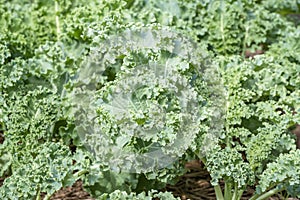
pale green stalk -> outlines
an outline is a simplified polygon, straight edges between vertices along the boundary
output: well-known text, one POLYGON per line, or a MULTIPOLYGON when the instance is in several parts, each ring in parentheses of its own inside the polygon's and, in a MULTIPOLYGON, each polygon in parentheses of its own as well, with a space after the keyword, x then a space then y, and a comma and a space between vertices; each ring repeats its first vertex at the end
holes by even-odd
POLYGON ((215 186, 214 187, 214 188, 216 195, 217 200, 225 200, 223 195, 222 190, 219 184, 215 186))
POLYGON ((56 24, 56 28, 57 40, 61 39, 60 38, 61 31, 60 28, 59 13, 59 5, 57 0, 55 2, 55 13, 56 17, 55 18, 56 24))
POLYGON ((254 196, 249 199, 251 200, 263 200, 268 198, 286 189, 283 187, 281 188, 275 188, 265 193, 261 194, 254 195, 254 196))

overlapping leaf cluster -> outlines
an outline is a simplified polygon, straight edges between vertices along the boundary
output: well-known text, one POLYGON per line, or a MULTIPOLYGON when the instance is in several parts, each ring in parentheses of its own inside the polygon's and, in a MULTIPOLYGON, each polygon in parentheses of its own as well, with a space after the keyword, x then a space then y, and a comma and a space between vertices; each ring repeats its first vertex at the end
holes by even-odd
MULTIPOLYGON (((257 185, 257 179, 263 182, 268 179, 264 179, 266 173, 270 172, 269 166, 281 166, 277 157, 288 158, 294 152, 300 152, 296 148, 296 137, 290 132, 295 128, 295 124, 299 123, 299 63, 280 58, 284 53, 278 56, 273 52, 270 56, 268 52, 263 56, 259 56, 251 60, 244 60, 234 57, 221 58, 224 69, 224 75, 229 92, 225 125, 226 137, 222 143, 227 147, 221 150, 217 148, 214 153, 207 156, 207 166, 216 184, 221 178, 238 185, 234 187, 244 190, 247 185, 257 185), (235 170, 243 174, 235 175, 235 170), (220 157, 228 158, 223 160, 219 160, 220 157), (231 74, 235 74, 234 78, 231 74)), ((290 170, 279 182, 275 181, 262 189, 258 189, 257 193, 263 193, 269 190, 282 190, 287 189, 287 185, 291 188, 297 189, 299 185, 289 182, 291 177, 288 173, 297 174, 299 169, 292 162, 290 170)), ((295 162, 299 159, 296 155, 295 162)), ((259 184, 257 188, 262 188, 259 184)))
MULTIPOLYGON (((262 199, 281 191, 287 191, 289 195, 299 197, 300 157, 295 144, 296 138, 291 132, 296 124, 300 124, 300 54, 299 1, 291 0, 286 1, 206 0, 150 1, 120 0, 96 1, 92 0, 84 1, 79 0, 25 1, 16 0, 10 1, 0 0, 0 133, 4 133, 5 141, 0 146, 0 176, 8 176, 0 190, 0 199, 37 199, 40 193, 45 192, 48 198, 60 188, 70 185, 79 178, 83 180, 86 190, 96 197, 104 199, 145 199, 151 196, 163 199, 171 199, 171 193, 142 192, 163 187, 166 182, 171 182, 184 171, 184 160, 198 155, 205 163, 212 177, 212 183, 215 187, 217 198, 239 199, 247 186, 256 187, 256 193, 251 199, 262 199), (82 143, 75 128, 75 124, 65 92, 73 89, 69 81, 76 73, 91 51, 112 35, 116 35, 129 27, 140 27, 150 24, 154 27, 168 26, 195 41, 210 52, 212 63, 205 63, 218 67, 226 92, 226 113, 223 125, 216 121, 219 138, 214 137, 214 148, 205 149, 205 136, 210 133, 212 127, 204 124, 199 125, 199 134, 186 154, 167 169, 144 174, 119 173, 96 161, 82 143), (266 54, 250 59, 245 59, 247 51, 263 50, 266 54), (219 180, 225 180, 224 196, 220 191, 219 180)), ((111 82, 122 83, 123 74, 111 82)), ((206 90, 198 86, 197 92, 206 90)), ((135 63, 125 59, 128 64, 135 63)), ((112 84, 105 87, 116 87, 112 84)), ((212 122, 216 119, 205 119, 212 122)))

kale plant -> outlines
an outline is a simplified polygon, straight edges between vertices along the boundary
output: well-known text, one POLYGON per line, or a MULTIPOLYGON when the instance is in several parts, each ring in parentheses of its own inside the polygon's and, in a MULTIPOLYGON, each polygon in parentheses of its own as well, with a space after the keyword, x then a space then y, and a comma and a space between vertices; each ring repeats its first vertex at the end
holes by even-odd
POLYGON ((177 199, 168 192, 158 192, 168 184, 174 184, 185 171, 184 164, 191 159, 198 158, 203 162, 211 176, 217 199, 222 200, 240 199, 249 186, 256 189, 251 199, 265 199, 277 193, 300 198, 300 152, 296 145, 297 138, 292 132, 300 121, 300 55, 299 0, 276 1, 272 0, 184 0, 166 1, 110 0, 104 1, 88 0, 10 1, 0 0, 0 134, 4 136, 4 142, 0 146, 0 177, 6 177, 0 189, 0 199, 40 199, 40 194, 46 193, 45 199, 50 199, 51 195, 63 187, 70 186, 77 180, 82 179, 85 190, 98 199, 177 199), (220 182, 226 183, 223 190, 220 182))

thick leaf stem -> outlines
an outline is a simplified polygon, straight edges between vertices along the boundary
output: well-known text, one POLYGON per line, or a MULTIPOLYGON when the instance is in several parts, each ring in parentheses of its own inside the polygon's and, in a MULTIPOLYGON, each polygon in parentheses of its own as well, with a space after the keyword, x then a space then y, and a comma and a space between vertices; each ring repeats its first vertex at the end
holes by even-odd
POLYGON ((55 17, 56 15, 55 19, 56 23, 56 28, 57 40, 61 39, 60 38, 61 31, 60 28, 59 13, 59 5, 57 0, 55 2, 55 17))
POLYGON ((238 187, 236 182, 234 186, 234 191, 232 199, 235 200, 238 198, 238 187))
POLYGON ((244 58, 245 58, 247 45, 248 33, 249 35, 248 31, 249 33, 249 28, 250 27, 246 26, 245 31, 245 35, 243 43, 243 48, 242 53, 244 58))
POLYGON ((74 176, 78 178, 79 177, 84 174, 90 173, 89 172, 89 171, 85 169, 80 171, 79 171, 74 174, 74 176))
POLYGON ((232 200, 240 200, 242 195, 244 191, 243 189, 239 189, 238 186, 238 185, 236 182, 234 186, 234 191, 233 195, 232 200))
POLYGON ((224 196, 223 195, 222 190, 219 184, 215 186, 214 187, 214 188, 216 195, 217 200, 224 200, 224 196))
POLYGON ((51 195, 47 194, 44 199, 45 200, 50 200, 51 195))
POLYGON ((232 184, 229 182, 225 181, 224 197, 226 200, 228 199, 232 199, 232 190, 231 192, 232 188, 232 184))
POLYGON ((260 195, 259 194, 255 195, 254 196, 249 199, 251 200, 263 200, 268 198, 275 194, 276 194, 286 189, 283 187, 281 188, 275 188, 267 192, 260 195))
POLYGON ((38 188, 37 191, 36 200, 40 200, 40 188, 38 188))
POLYGON ((223 45, 225 45, 225 41, 224 28, 224 4, 223 0, 221 2, 221 7, 220 11, 221 9, 220 18, 220 29, 222 36, 222 41, 223 45))

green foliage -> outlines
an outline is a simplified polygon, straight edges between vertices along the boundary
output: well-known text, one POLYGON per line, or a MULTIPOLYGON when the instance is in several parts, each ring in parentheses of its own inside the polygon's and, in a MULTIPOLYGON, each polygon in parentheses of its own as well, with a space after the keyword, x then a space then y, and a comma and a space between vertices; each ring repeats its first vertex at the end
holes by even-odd
POLYGON ((295 150, 297 151, 292 151, 288 154, 280 154, 276 161, 268 164, 266 170, 261 174, 260 179, 259 187, 257 188, 258 192, 264 191, 270 188, 270 186, 276 185, 277 188, 284 188, 288 190, 288 192, 294 196, 299 196, 300 183, 299 180, 299 168, 295 166, 299 166, 299 156, 300 150, 295 150))
POLYGON ((240 188, 253 184, 254 180, 254 174, 249 163, 244 162, 242 155, 238 152, 238 148, 231 149, 233 148, 226 147, 225 149, 216 148, 214 152, 211 152, 211 154, 207 155, 207 163, 206 161, 207 168, 210 172, 212 179, 212 185, 218 185, 218 180, 226 177, 225 181, 233 182, 237 183, 238 188, 240 188))
POLYGON ((256 192, 251 199, 262 199, 284 190, 291 196, 299 196, 300 156, 295 144, 297 138, 291 132, 295 125, 300 123, 300 30, 298 21, 300 2, 293 0, 284 1, 268 0, 264 1, 228 0, 194 0, 160 1, 116 0, 98 1, 94 0, 10 1, 0 0, 0 134, 4 134, 5 140, 0 146, 0 176, 8 176, 0 190, 0 199, 37 199, 40 193, 45 192, 47 198, 62 187, 71 186, 78 178, 83 181, 85 189, 98 199, 175 199, 170 192, 156 192, 169 183, 174 183, 179 176, 184 173, 184 164, 191 157, 199 156, 210 172, 218 199, 239 199, 247 186, 256 187, 256 192), (156 144, 168 155, 173 155, 171 164, 156 168, 154 163, 147 163, 146 171, 144 166, 134 166, 137 171, 121 170, 132 166, 132 160, 124 163, 123 154, 105 152, 113 146, 128 153, 139 154, 149 152, 156 144), (77 121, 81 116, 74 112, 74 101, 79 108, 84 99, 97 105, 93 111, 97 117, 99 130, 106 136, 101 145, 92 142, 97 135, 87 135, 90 122, 86 117, 79 127, 77 121), (150 30, 151 34, 140 36, 141 40, 154 35, 155 46, 144 46, 123 36, 129 29, 139 37, 138 30, 150 30), (93 90, 87 90, 82 99, 70 101, 70 94, 80 91, 82 86, 89 86, 89 83, 97 84, 93 90), (246 59, 245 52, 263 49, 264 55, 246 59), (218 185, 221 180, 225 181, 224 196, 218 185), (109 55, 103 63, 98 55, 109 55), (163 127, 161 131, 152 131, 156 125, 163 127), (98 74, 89 74, 89 69, 97 69, 98 74), (109 43, 117 38, 122 39, 120 43, 109 43), (84 65, 87 72, 78 75, 84 65), (112 162, 121 167, 112 169, 112 162), (167 70, 168 76, 160 77, 167 70), (188 39, 178 42, 178 38, 188 39), (169 34, 161 36, 162 31, 169 34), (198 43, 190 42, 188 38, 198 43))
POLYGON ((45 143, 39 146, 36 150, 38 153, 36 157, 29 160, 29 162, 23 164, 17 168, 9 178, 5 179, 5 183, 1 188, 0 193, 1 199, 32 199, 37 197, 41 192, 46 192, 49 196, 62 187, 71 186, 75 182, 76 178, 72 175, 73 171, 71 155, 66 146, 62 146, 58 143, 45 143))

